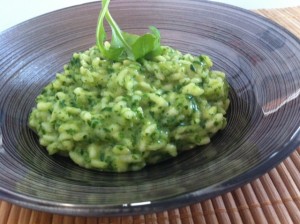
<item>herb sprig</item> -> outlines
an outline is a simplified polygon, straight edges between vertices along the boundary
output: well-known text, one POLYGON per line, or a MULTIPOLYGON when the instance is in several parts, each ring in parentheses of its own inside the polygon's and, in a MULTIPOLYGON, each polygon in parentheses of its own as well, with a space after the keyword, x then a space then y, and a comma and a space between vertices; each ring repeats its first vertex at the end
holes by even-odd
POLYGON ((147 33, 141 36, 134 34, 132 34, 122 31, 111 15, 108 8, 110 0, 102 0, 102 8, 99 15, 97 28, 96 33, 96 40, 97 46, 105 58, 116 61, 119 61, 127 58, 131 60, 138 60, 142 58, 150 58, 157 55, 161 53, 161 48, 160 39, 161 39, 159 30, 156 27, 152 26, 149 27, 150 33, 147 33), (107 21, 112 31, 111 40, 110 44, 106 44, 106 39, 107 37, 104 25, 105 20, 107 21))

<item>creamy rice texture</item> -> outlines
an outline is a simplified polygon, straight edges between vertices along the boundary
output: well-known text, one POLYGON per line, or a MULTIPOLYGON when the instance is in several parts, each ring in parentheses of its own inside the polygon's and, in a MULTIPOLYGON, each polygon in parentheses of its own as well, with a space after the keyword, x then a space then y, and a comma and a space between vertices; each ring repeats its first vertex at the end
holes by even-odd
POLYGON ((225 114, 229 105, 228 92, 228 86, 224 72, 211 70, 212 62, 210 58, 204 55, 197 57, 187 54, 183 54, 176 50, 163 46, 161 55, 157 56, 151 60, 144 59, 137 61, 126 60, 115 62, 103 58, 97 47, 93 47, 85 52, 74 54, 70 62, 64 66, 64 72, 56 74, 56 79, 48 85, 36 99, 37 104, 30 115, 29 122, 30 127, 38 134, 41 145, 45 146, 50 154, 58 153, 69 156, 74 162, 83 167, 115 172, 136 171, 148 164, 156 163, 170 157, 176 157, 181 151, 191 149, 197 145, 208 144, 215 133, 226 126, 225 114))

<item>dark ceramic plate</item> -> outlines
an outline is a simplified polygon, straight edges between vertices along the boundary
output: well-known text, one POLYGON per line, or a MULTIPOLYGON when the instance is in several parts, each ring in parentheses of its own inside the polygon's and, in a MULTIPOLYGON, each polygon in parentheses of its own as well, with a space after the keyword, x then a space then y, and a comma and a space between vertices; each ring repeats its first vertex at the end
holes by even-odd
POLYGON ((116 0, 111 2, 110 8, 113 15, 123 30, 135 33, 145 32, 150 24, 161 29, 164 44, 196 55, 207 54, 212 57, 215 69, 226 71, 231 88, 231 105, 228 115, 228 127, 217 134, 209 145, 187 152, 176 158, 137 172, 118 174, 100 172, 82 169, 68 160, 54 156, 49 156, 39 144, 37 137, 27 126, 29 112, 34 105, 34 100, 45 85, 55 78, 55 73, 62 70, 63 64, 67 63, 73 52, 85 50, 95 43, 95 30, 101 3, 97 2, 69 8, 50 13, 25 22, 0 33, 0 198, 30 208, 57 213, 84 215, 111 215, 144 213, 158 211, 189 204, 212 197, 233 189, 263 174, 284 159, 299 145, 300 107, 300 47, 299 40, 289 32, 266 19, 251 12, 227 5, 204 1, 156 0, 135 1, 131 0, 116 0))

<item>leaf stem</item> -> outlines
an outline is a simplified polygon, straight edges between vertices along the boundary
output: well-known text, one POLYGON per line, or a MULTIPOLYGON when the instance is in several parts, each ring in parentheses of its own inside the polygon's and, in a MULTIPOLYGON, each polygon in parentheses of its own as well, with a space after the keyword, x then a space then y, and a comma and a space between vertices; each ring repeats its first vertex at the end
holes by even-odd
MULTIPOLYGON (((127 52, 131 52, 131 48, 129 44, 128 44, 124 38, 121 30, 117 24, 111 16, 110 12, 108 10, 105 15, 105 17, 112 28, 115 32, 115 33, 121 41, 125 47, 127 52)), ((110 0, 108 0, 109 3, 110 0)))
POLYGON ((103 22, 105 15, 108 10, 108 7, 110 0, 106 1, 107 0, 103 0, 102 3, 102 8, 98 18, 98 23, 96 33, 96 43, 98 47, 101 51, 102 51, 106 50, 104 48, 103 42, 106 37, 106 34, 104 29, 103 22), (101 34, 103 35, 101 39, 101 34))

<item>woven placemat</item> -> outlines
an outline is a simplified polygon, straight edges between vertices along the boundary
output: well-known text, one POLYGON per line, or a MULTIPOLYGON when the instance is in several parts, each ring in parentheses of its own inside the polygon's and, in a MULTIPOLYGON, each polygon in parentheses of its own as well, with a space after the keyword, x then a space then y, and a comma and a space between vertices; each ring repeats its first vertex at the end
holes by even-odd
MULTIPOLYGON (((300 147, 295 152, 278 166, 263 176, 244 186, 233 191, 209 200, 182 208, 146 215, 119 217, 101 217, 97 218, 66 216, 31 210, 14 205, 4 201, 0 201, 0 224, 51 224, 85 224, 120 223, 130 224, 131 223, 175 223, 191 224, 206 223, 238 223, 300 223, 300 147)), ((256 12, 273 20, 288 29, 300 38, 300 6, 293 8, 266 10, 257 10, 256 12)))

